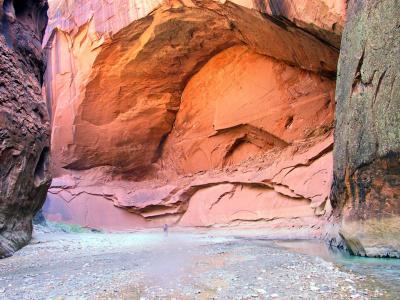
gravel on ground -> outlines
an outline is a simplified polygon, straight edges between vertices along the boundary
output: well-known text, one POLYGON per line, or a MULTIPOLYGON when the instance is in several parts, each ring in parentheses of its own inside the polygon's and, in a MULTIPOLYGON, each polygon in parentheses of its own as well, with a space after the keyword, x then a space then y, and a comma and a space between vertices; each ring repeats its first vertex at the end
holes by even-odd
POLYGON ((15 300, 28 299, 216 299, 391 299, 390 295, 380 286, 371 284, 367 277, 342 270, 333 264, 318 257, 294 252, 277 246, 273 242, 247 237, 243 239, 228 233, 216 234, 211 231, 194 232, 172 232, 166 237, 162 232, 148 231, 129 233, 104 233, 88 232, 68 233, 60 231, 52 232, 37 230, 31 243, 12 257, 0 261, 0 299, 15 300))

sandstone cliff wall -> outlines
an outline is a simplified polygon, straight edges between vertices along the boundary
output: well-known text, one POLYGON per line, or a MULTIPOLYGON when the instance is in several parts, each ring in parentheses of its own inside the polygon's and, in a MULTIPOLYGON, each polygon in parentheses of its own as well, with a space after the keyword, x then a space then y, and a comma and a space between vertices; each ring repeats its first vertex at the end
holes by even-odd
POLYGON ((182 226, 221 226, 241 224, 282 228, 296 228, 319 234, 330 209, 329 193, 332 179, 332 165, 334 97, 336 67, 338 56, 338 42, 344 17, 342 1, 314 1, 320 8, 317 13, 308 9, 305 1, 283 1, 280 7, 273 1, 259 2, 176 1, 158 2, 112 1, 80 1, 64 2, 52 0, 50 4, 50 23, 45 39, 49 57, 44 90, 52 106, 52 146, 54 181, 45 206, 46 217, 96 227, 122 229, 159 226, 165 223, 182 226))
POLYGON ((43 36, 47 21, 46 11, 47 7, 47 1, 19 1, 1 0, 0 5, 0 16, 1 20, 0 31, 0 258, 11 255, 17 250, 29 242, 32 230, 32 219, 37 210, 43 205, 50 182, 48 166, 50 143, 50 124, 46 104, 41 95, 41 87, 45 66, 41 48, 41 40, 43 36))
POLYGON ((344 34, 341 51, 336 92, 337 106, 334 158, 334 183, 332 191, 332 201, 342 220, 340 232, 350 250, 355 254, 373 256, 400 256, 400 94, 400 84, 399 80, 400 68, 400 2, 393 0, 383 1, 349 1, 348 20, 344 34))

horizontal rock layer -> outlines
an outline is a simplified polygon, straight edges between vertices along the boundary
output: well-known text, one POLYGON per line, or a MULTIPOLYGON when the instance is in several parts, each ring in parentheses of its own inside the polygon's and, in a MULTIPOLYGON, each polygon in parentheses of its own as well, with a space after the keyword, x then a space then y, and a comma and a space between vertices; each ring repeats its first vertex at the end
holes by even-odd
POLYGON ((320 228, 325 219, 318 217, 330 210, 329 194, 331 182, 332 158, 332 137, 321 137, 317 140, 295 143, 284 150, 278 149, 270 150, 253 161, 246 161, 235 167, 179 176, 172 180, 162 178, 136 182, 125 180, 106 180, 112 176, 112 169, 98 168, 87 171, 72 171, 68 174, 55 179, 49 193, 45 208, 45 212, 50 219, 82 224, 86 226, 117 229, 124 229, 160 226, 165 223, 183 226, 211 226, 249 224, 257 221, 260 226, 272 225, 279 227, 313 227, 320 228), (123 209, 110 209, 113 205, 123 209))

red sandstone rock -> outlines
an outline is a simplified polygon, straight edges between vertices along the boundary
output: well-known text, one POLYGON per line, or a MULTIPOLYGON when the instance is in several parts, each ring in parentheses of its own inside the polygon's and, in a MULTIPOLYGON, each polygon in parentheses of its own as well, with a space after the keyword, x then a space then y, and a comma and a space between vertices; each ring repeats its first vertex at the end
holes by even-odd
POLYGON ((257 154, 261 154, 275 147, 284 148, 294 141, 321 134, 331 128, 333 119, 334 82, 311 73, 294 68, 273 59, 257 54, 242 46, 236 46, 222 52, 211 59, 188 83, 183 93, 180 108, 175 121, 173 129, 163 149, 163 166, 181 173, 191 173, 236 164, 257 154))
POLYGON ((322 227, 323 221, 318 215, 323 214, 331 185, 332 138, 327 136, 328 144, 323 138, 316 146, 296 144, 287 148, 287 156, 271 165, 271 158, 279 154, 279 148, 267 152, 257 160, 245 162, 234 170, 227 169, 204 172, 195 176, 181 176, 171 181, 176 185, 166 185, 166 179, 135 182, 124 180, 115 180, 107 183, 100 177, 89 180, 87 174, 77 171, 62 179, 56 179, 50 191, 45 210, 48 217, 53 220, 62 220, 94 227, 125 229, 162 226, 165 222, 181 226, 210 226, 248 224, 258 220, 259 226, 274 226, 284 227, 293 222, 295 227, 322 227), (121 209, 110 210, 112 202, 116 206, 131 211, 131 217, 121 209), (297 162, 292 172, 288 172, 286 165, 297 162), (312 148, 320 148, 319 154, 312 152, 312 148), (286 169, 278 169, 280 165, 286 169))
POLYGON ((237 0, 236 3, 242 2, 246 7, 253 7, 258 10, 274 16, 285 18, 293 22, 300 27, 323 39, 338 48, 340 47, 341 34, 343 30, 347 4, 347 0, 251 0, 237 0))
MULTIPOLYGON (((322 216, 329 205, 328 198, 332 166, 332 128, 334 104, 334 83, 332 79, 336 71, 337 50, 288 21, 262 15, 256 5, 239 6, 230 2, 198 1, 147 2, 139 14, 135 13, 135 2, 120 0, 118 5, 126 7, 120 17, 116 17, 117 4, 104 4, 94 1, 63 3, 56 1, 51 3, 49 29, 47 33, 49 60, 45 86, 48 99, 52 102, 53 135, 52 139, 53 169, 57 176, 50 191, 45 209, 47 217, 94 227, 124 229, 160 226, 165 223, 183 226, 211 226, 249 224, 278 227, 294 226, 320 229, 325 220, 322 216)), ((322 14, 331 16, 330 20, 318 15, 315 25, 321 33, 332 22, 342 22, 336 6, 331 6, 322 14)), ((293 10, 278 12, 295 21, 293 10)))
MULTIPOLYGON (((162 4, 166 3, 173 7, 183 4, 189 7, 194 7, 203 1, 193 1, 189 0, 181 1, 173 1, 151 0, 144 1, 134 0, 116 0, 108 2, 97 0, 77 0, 73 1, 51 0, 48 14, 50 19, 48 26, 48 35, 46 41, 55 28, 68 33, 75 34, 90 20, 94 23, 90 31, 102 34, 115 33, 127 26, 132 22, 146 16, 162 4)), ((340 45, 340 38, 344 23, 346 4, 347 0, 239 0, 234 0, 230 2, 271 15, 287 19, 293 22, 297 25, 324 39, 337 47, 340 45)), ((229 1, 222 0, 216 2, 225 3, 229 1)))
POLYGON ((158 159, 162 142, 171 130, 179 107, 182 91, 190 77, 215 54, 236 44, 245 43, 260 53, 269 55, 306 69, 326 73, 335 72, 337 52, 314 38, 295 28, 287 30, 263 18, 260 14, 229 4, 223 6, 215 3, 210 9, 181 7, 178 12, 163 6, 147 17, 134 22, 108 39, 94 35, 91 22, 87 24, 77 33, 70 34, 62 31, 55 31, 49 44, 51 48, 47 76, 46 93, 53 104, 53 127, 52 152, 56 166, 74 169, 84 169, 104 165, 113 166, 123 170, 141 173, 151 171, 151 164, 158 159), (58 57, 66 58, 59 62, 58 57), (248 22, 255 22, 254 27, 248 22))

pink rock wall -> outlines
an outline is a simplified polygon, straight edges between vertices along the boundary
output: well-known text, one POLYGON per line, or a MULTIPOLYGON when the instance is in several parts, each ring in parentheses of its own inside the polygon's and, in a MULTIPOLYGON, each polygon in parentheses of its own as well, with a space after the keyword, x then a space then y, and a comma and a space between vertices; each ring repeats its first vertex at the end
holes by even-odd
POLYGON ((164 146, 163 159, 164 166, 182 173, 193 173, 236 164, 257 154, 261 154, 276 147, 285 148, 295 141, 317 136, 330 130, 332 126, 334 107, 334 82, 310 72, 300 70, 268 57, 257 54, 242 45, 227 49, 215 56, 196 74, 191 78, 182 94, 181 104, 172 130, 164 146))
POLYGON ((228 2, 202 1, 143 2, 125 1, 111 3, 100 1, 69 2, 51 1, 50 6, 50 25, 46 36, 49 61, 45 87, 46 94, 52 105, 52 140, 53 172, 57 178, 50 191, 45 210, 48 218, 97 227, 123 229, 161 226, 165 223, 182 226, 213 226, 247 224, 265 226, 321 229, 330 208, 328 199, 332 166, 332 129, 334 105, 334 80, 338 53, 329 37, 322 43, 319 33, 328 32, 340 36, 340 23, 343 19, 342 7, 321 1, 319 13, 308 11, 304 3, 292 3, 288 10, 271 11, 272 7, 254 3, 241 3, 249 8, 228 2), (314 29, 306 32, 287 20, 282 23, 281 15, 306 29, 311 22, 314 29), (259 11, 270 13, 272 17, 263 16, 259 11))

